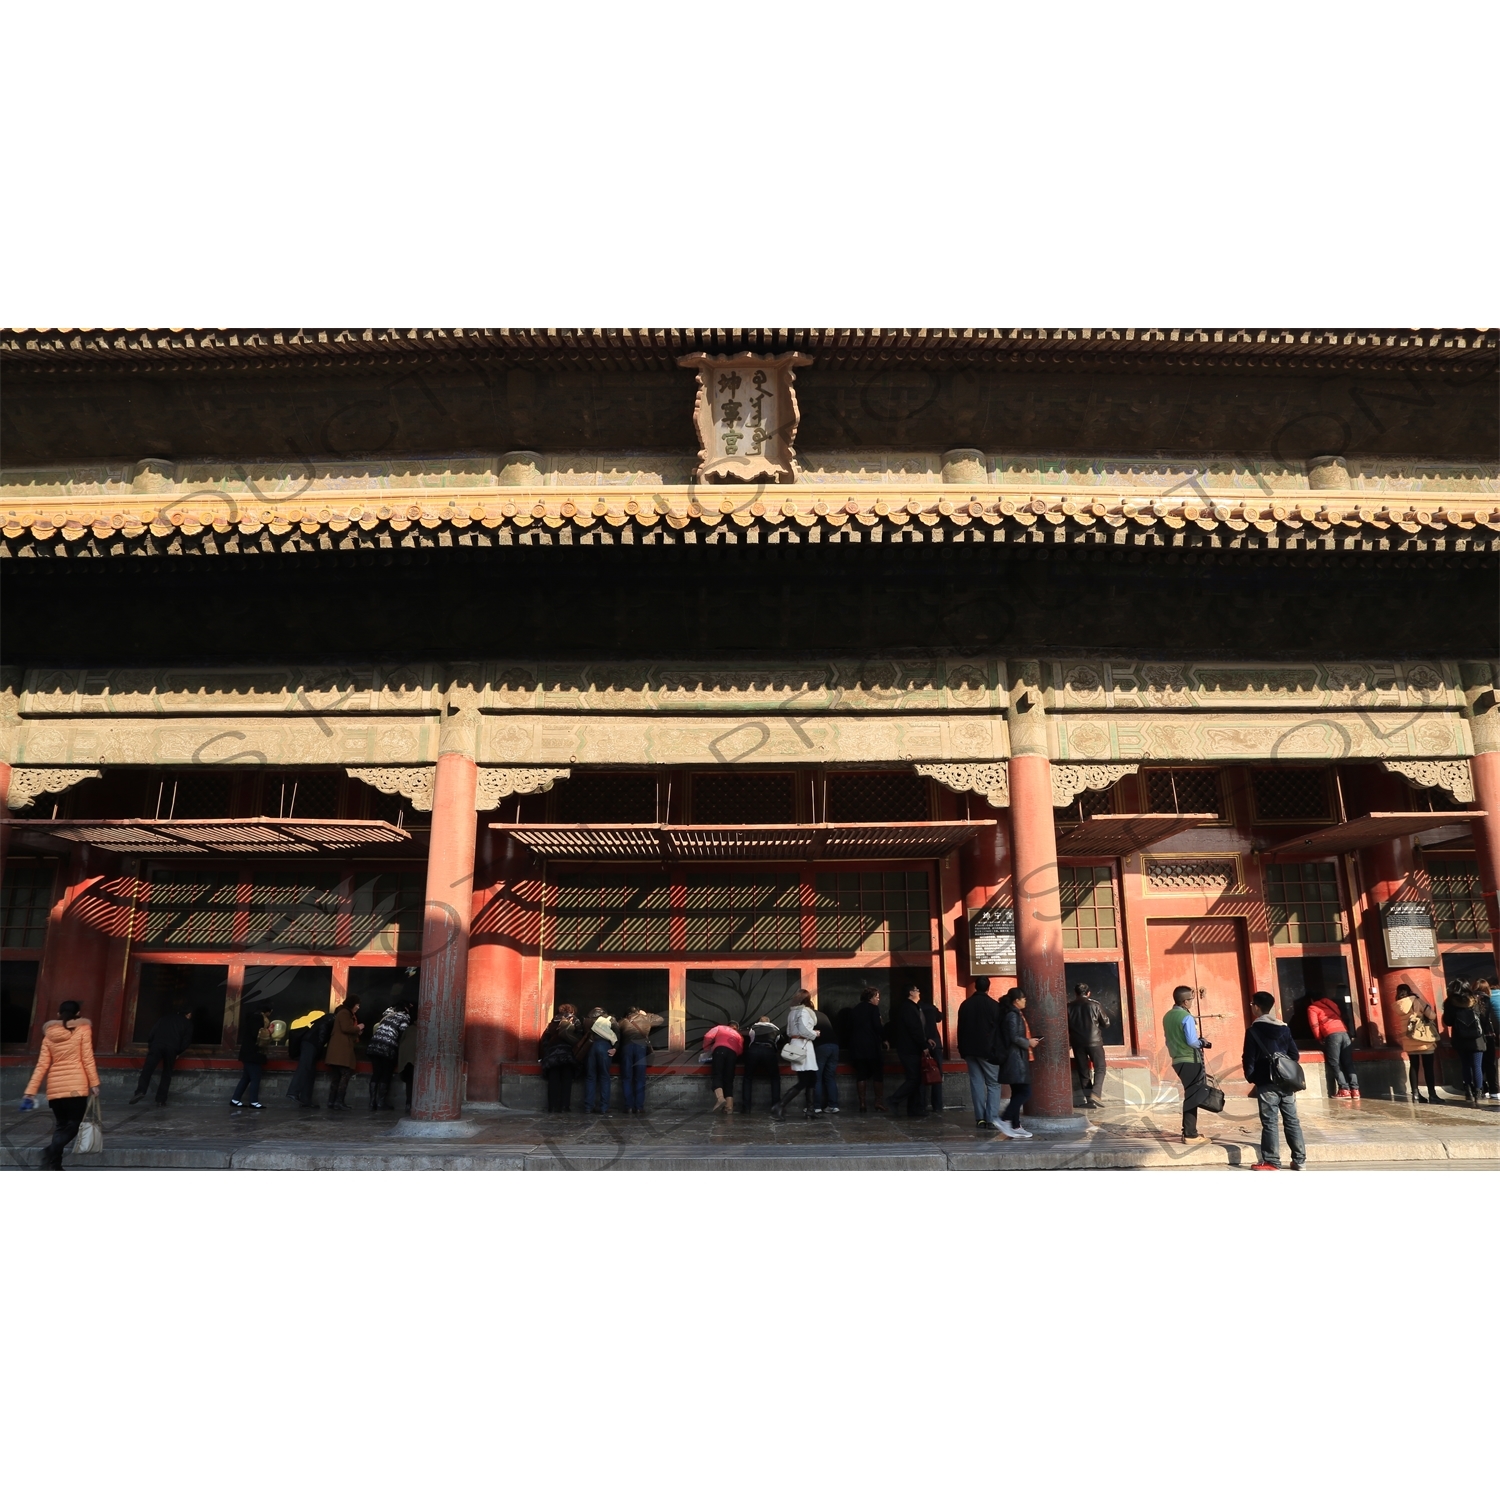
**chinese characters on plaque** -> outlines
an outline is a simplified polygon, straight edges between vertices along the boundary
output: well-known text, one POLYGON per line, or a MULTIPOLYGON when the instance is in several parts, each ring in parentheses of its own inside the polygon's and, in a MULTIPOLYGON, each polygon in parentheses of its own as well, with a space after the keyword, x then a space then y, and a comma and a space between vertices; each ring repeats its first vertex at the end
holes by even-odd
POLYGON ((700 461, 696 477, 701 483, 728 479, 750 481, 793 482, 797 477, 794 443, 799 414, 793 385, 795 367, 812 362, 809 356, 791 352, 767 358, 749 354, 721 357, 700 353, 680 358, 679 363, 698 372, 698 389, 694 415, 700 446, 700 461))
POLYGON ((967 912, 970 943, 970 973, 977 975, 1015 975, 1017 964, 1015 913, 1012 907, 997 907, 986 909, 969 908, 967 912))

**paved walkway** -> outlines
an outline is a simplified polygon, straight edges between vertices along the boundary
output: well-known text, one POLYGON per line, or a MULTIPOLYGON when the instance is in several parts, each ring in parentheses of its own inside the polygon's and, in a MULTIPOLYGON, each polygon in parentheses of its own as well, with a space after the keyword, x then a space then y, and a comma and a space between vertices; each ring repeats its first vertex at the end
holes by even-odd
MULTIPOLYGON (((1258 1160, 1259 1129, 1253 1101, 1231 1098, 1221 1117, 1200 1116, 1209 1139, 1190 1147, 1173 1138, 1180 1125, 1178 1114, 1116 1105, 1090 1114, 1093 1129, 1077 1139, 1010 1141, 973 1128, 967 1105, 921 1121, 855 1112, 773 1121, 765 1113, 727 1118, 707 1112, 600 1117, 531 1115, 492 1106, 471 1105, 457 1126, 428 1126, 390 1113, 306 1111, 278 1098, 260 1112, 194 1104, 105 1108, 106 1151, 92 1158, 66 1158, 65 1167, 290 1170, 1011 1170, 1096 1168, 1249 1167, 1258 1160)), ((1366 1102, 1357 1106, 1307 1098, 1300 1109, 1309 1146, 1309 1165, 1491 1163, 1500 1168, 1500 1107, 1366 1102)), ((20 1114, 8 1100, 0 1136, 5 1166, 35 1166, 52 1125, 50 1111, 20 1114)))

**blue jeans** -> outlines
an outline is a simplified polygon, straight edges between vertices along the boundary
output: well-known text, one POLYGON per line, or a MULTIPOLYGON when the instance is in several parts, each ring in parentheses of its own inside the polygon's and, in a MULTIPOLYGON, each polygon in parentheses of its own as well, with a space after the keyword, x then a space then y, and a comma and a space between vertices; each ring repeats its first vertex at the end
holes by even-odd
POLYGON ((645 1043, 628 1043, 623 1050, 621 1066, 624 1106, 627 1110, 642 1110, 644 1106, 648 1049, 645 1043))
POLYGON ((242 1066, 242 1074, 233 1096, 234 1100, 243 1103, 251 1103, 257 1101, 263 1066, 262 1062, 244 1062, 242 1066))
POLYGON ((597 1095, 599 1113, 608 1113, 611 1084, 609 1062, 610 1044, 602 1038, 596 1038, 591 1045, 587 1063, 585 1100, 587 1112, 595 1112, 597 1095))
POLYGON ((1353 1046, 1352 1039, 1347 1032, 1336 1032, 1324 1037, 1322 1043, 1329 1094, 1346 1089, 1357 1089, 1359 1085, 1353 1065, 1353 1046))
POLYGON ((1293 1163, 1300 1164, 1306 1160, 1306 1149, 1297 1109, 1295 1093, 1259 1087, 1257 1101, 1262 1129, 1261 1152, 1262 1161, 1274 1166, 1281 1165, 1278 1120, 1284 1123, 1293 1163))
POLYGON ((836 1075, 840 1049, 836 1043, 820 1043, 815 1046, 815 1055, 818 1066, 818 1085, 815 1095, 816 1108, 839 1107, 839 1095, 836 1075))
POLYGON ((1482 1096, 1484 1092, 1483 1075, 1484 1052, 1476 1052, 1459 1053, 1462 1071, 1466 1090, 1470 1088, 1482 1096))
POLYGON ((968 1058, 967 1065, 970 1088, 976 1122, 983 1120, 993 1125, 998 1124, 1000 1116, 1001 1100, 998 1063, 968 1058))

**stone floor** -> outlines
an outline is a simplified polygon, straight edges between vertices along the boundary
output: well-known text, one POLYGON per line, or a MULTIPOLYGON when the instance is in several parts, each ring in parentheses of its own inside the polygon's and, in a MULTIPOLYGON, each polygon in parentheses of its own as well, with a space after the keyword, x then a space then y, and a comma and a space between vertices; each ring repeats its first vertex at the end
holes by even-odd
MULTIPOLYGON (((1258 1159, 1259 1128, 1253 1100, 1230 1099, 1222 1116, 1200 1116, 1208 1139, 1191 1147, 1180 1142, 1178 1113, 1116 1104, 1089 1114, 1087 1131, 1074 1138, 1011 1141, 974 1129, 967 1104, 921 1120, 854 1112, 773 1120, 761 1112, 728 1118, 705 1111, 648 1113, 642 1117, 527 1114, 496 1106, 470 1105, 459 1123, 431 1126, 390 1113, 302 1111, 284 1099, 273 1099, 259 1112, 196 1104, 105 1108, 106 1151, 91 1158, 66 1158, 66 1167, 300 1170, 551 1170, 596 1169, 705 1170, 994 1170, 1252 1166, 1258 1159)), ((1441 1106, 1370 1102, 1354 1105, 1304 1097, 1300 1111, 1309 1146, 1309 1165, 1500 1163, 1500 1105, 1467 1106, 1460 1100, 1441 1106)), ((19 1114, 10 1100, 0 1130, 3 1164, 13 1169, 36 1165, 52 1123, 49 1111, 19 1114)))

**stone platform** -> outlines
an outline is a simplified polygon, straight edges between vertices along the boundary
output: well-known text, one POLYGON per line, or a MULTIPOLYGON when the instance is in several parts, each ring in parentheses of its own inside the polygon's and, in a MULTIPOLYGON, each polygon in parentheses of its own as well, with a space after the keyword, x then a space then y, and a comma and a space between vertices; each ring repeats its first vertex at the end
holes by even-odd
MULTIPOLYGON (((258 1113, 193 1102, 127 1107, 105 1102, 106 1151, 93 1158, 66 1158, 65 1167, 224 1170, 779 1170, 972 1171, 1248 1167, 1258 1159, 1259 1129, 1253 1100, 1230 1099, 1223 1116, 1201 1117, 1208 1139, 1191 1147, 1174 1138, 1180 1123, 1176 1110, 1112 1105, 1089 1116, 1092 1127, 1081 1139, 1011 1141, 974 1129, 967 1104, 921 1120, 855 1112, 773 1121, 762 1111, 730 1118, 708 1112, 661 1109, 642 1116, 537 1115, 488 1104, 467 1106, 461 1136, 430 1134, 396 1113, 304 1111, 277 1097, 258 1113)), ((1301 1110, 1312 1165, 1500 1164, 1500 1107, 1364 1102, 1358 1106, 1305 1097, 1301 1110)), ((0 1139, 6 1167, 35 1167, 52 1124, 49 1111, 19 1114, 13 1094, 5 1103, 0 1139)))

